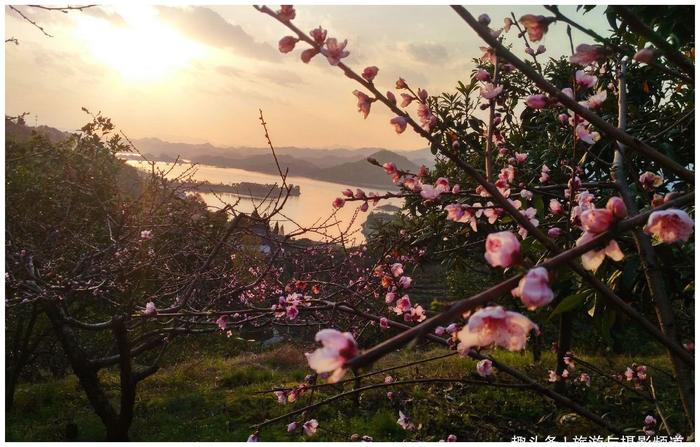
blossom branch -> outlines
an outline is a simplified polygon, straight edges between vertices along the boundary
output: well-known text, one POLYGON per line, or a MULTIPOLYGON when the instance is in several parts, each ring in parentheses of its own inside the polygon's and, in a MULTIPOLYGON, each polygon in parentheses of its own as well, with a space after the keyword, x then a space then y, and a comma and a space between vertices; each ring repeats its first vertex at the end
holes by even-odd
POLYGON ((612 125, 590 110, 582 106, 546 80, 530 66, 514 55, 492 36, 487 28, 482 25, 462 6, 452 6, 456 13, 487 43, 496 50, 497 54, 502 57, 517 68, 540 88, 554 97, 560 102, 574 112, 584 118, 612 138, 626 145, 637 152, 657 162, 689 183, 694 184, 694 172, 684 167, 647 144, 612 125))

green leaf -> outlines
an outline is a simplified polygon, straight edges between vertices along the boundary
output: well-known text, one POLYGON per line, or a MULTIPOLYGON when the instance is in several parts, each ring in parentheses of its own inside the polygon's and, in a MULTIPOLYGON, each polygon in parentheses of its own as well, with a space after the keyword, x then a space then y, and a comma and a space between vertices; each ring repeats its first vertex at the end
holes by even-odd
POLYGON ((584 304, 586 299, 586 294, 582 293, 568 296, 560 301, 556 308, 550 313, 549 319, 566 312, 576 309, 584 304))

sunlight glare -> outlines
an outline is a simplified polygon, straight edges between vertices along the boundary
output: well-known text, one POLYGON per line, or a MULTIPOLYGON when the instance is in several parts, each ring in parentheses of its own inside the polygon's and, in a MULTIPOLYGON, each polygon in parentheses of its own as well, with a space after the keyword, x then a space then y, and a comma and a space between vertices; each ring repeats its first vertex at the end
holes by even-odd
POLYGON ((157 12, 153 7, 142 5, 131 5, 118 8, 117 12, 127 21, 124 26, 113 25, 102 19, 82 15, 76 28, 78 35, 88 43, 93 58, 118 72, 125 81, 134 82, 160 81, 187 67, 192 60, 202 57, 205 51, 202 46, 193 42, 159 19, 157 12))

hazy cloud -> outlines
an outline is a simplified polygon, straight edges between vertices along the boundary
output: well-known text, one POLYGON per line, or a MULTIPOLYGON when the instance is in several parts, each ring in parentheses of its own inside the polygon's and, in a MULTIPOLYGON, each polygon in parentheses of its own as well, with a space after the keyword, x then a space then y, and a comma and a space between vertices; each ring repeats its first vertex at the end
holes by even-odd
POLYGON ((116 26, 125 26, 126 22, 122 16, 115 12, 107 10, 103 8, 98 6, 83 9, 83 13, 98 18, 105 20, 116 26))
POLYGON ((229 23, 221 15, 209 8, 199 6, 184 8, 164 6, 158 6, 161 18, 175 26, 192 38, 206 44, 217 47, 229 49, 242 56, 276 62, 281 61, 278 53, 270 44, 258 42, 240 26, 229 23))
POLYGON ((444 63, 448 57, 448 52, 445 46, 437 43, 410 43, 406 45, 406 50, 411 57, 416 61, 428 64, 444 63))
POLYGON ((248 81, 255 84, 260 84, 261 80, 269 81, 279 86, 286 86, 303 84, 304 82, 303 78, 294 72, 290 71, 277 69, 273 70, 263 70, 255 72, 247 72, 232 66, 224 65, 215 67, 217 72, 227 77, 232 77, 248 81))

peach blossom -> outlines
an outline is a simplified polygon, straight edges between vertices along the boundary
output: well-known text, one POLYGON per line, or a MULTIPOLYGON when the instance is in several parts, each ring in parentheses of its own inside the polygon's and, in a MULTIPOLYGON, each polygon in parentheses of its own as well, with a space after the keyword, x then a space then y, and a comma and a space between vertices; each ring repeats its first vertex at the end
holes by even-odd
POLYGON ((485 377, 492 375, 493 373, 492 361, 488 359, 482 359, 477 363, 476 368, 477 372, 480 376, 485 377))
POLYGON ((582 65, 587 65, 592 63, 602 58, 605 54, 604 47, 600 45, 579 44, 575 50, 575 54, 570 57, 570 62, 582 65))
POLYGON ((490 306, 477 311, 470 317, 468 322, 457 335, 459 340, 458 351, 463 354, 473 347, 485 347, 493 344, 504 348, 510 351, 519 351, 524 348, 529 333, 533 330, 539 332, 538 326, 526 317, 518 313, 506 310, 500 306, 490 306))
POLYGON ((528 271, 521 279, 517 288, 511 290, 512 296, 519 297, 528 310, 534 310, 550 303, 554 299, 554 295, 549 285, 549 275, 547 270, 542 267, 537 267, 528 271))
MULTIPOLYGON (((608 244, 602 249, 593 249, 581 256, 582 264, 585 269, 591 271, 595 272, 602 263, 606 256, 616 261, 620 261, 625 257, 615 240, 610 240, 608 244)), ((580 238, 576 242, 576 246, 582 245, 593 239, 597 235, 593 233, 584 232, 580 238)))
POLYGON ((362 73, 362 77, 369 82, 372 82, 373 80, 376 76, 379 70, 378 67, 374 66, 369 66, 364 69, 362 73))
POLYGON ((609 228, 613 221, 613 213, 608 209, 602 209, 594 208, 583 211, 580 216, 581 225, 585 231, 593 233, 600 233, 605 231, 609 228))
POLYGON ((394 126, 394 129, 397 134, 400 134, 404 132, 407 126, 407 120, 405 117, 401 116, 396 116, 390 120, 390 124, 394 126))
POLYGON ((515 235, 507 230, 502 232, 492 233, 487 236, 485 246, 486 250, 484 255, 487 262, 493 267, 500 267, 507 268, 518 262, 520 254, 520 243, 515 235))
POLYGON ((336 38, 328 38, 325 43, 325 47, 321 49, 321 53, 326 56, 330 64, 334 66, 338 64, 342 58, 349 56, 349 51, 345 50, 347 43, 347 39, 340 44, 336 38))
POLYGON ((615 218, 619 219, 623 219, 628 216, 628 212, 626 206, 624 202, 621 197, 614 196, 609 199, 605 207, 612 213, 615 218))
POLYGON ((694 222, 685 211, 678 209, 670 209, 668 210, 656 211, 652 212, 644 229, 645 233, 655 236, 659 240, 665 243, 673 243, 679 241, 687 241, 693 232, 694 222))
POLYGON ((358 347, 353 336, 348 332, 343 332, 333 329, 323 329, 316 334, 315 340, 321 343, 322 347, 317 349, 312 353, 305 354, 310 367, 318 373, 332 373, 328 381, 334 383, 341 379, 346 371, 343 367, 345 362, 358 355, 358 347))
POLYGON ((553 17, 547 17, 540 15, 527 14, 520 17, 519 21, 526 29, 530 41, 535 42, 540 41, 544 35, 548 30, 548 25, 557 20, 553 17))

